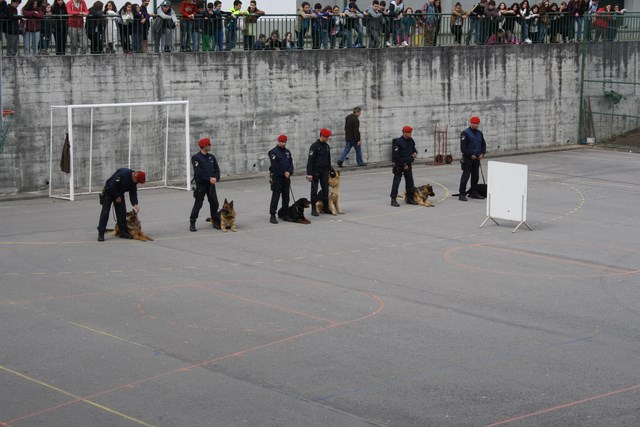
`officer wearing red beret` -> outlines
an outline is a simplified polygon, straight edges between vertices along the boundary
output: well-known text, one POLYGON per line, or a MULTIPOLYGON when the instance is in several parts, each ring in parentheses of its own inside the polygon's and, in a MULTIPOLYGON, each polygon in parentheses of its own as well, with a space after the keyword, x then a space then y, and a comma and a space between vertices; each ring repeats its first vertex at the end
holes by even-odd
POLYGON ((139 212, 140 208, 138 204, 137 191, 137 183, 144 184, 146 181, 146 175, 144 171, 136 171, 126 168, 119 168, 106 182, 102 194, 101 200, 102 208, 99 221, 98 230, 98 241, 104 241, 104 233, 106 229, 112 203, 115 208, 116 216, 120 231, 119 238, 133 239, 133 236, 129 233, 126 222, 126 204, 124 196, 126 192, 128 192, 134 211, 139 212))
POLYGON ((269 159, 271 164, 270 169, 271 186, 272 194, 269 211, 270 215, 270 223, 277 224, 276 213, 280 195, 282 195, 282 207, 285 211, 289 206, 290 178, 294 170, 291 153, 286 147, 288 137, 283 134, 278 136, 278 142, 276 146, 268 152, 269 159))
POLYGON ((470 126, 461 133, 460 140, 460 148, 462 155, 461 163, 462 173, 459 188, 459 195, 458 197, 460 201, 467 201, 466 192, 467 181, 471 178, 469 197, 473 199, 485 199, 478 192, 479 171, 480 163, 486 152, 486 143, 484 139, 483 134, 478 128, 480 123, 480 118, 474 115, 470 120, 470 126))
POLYGON ((321 128, 319 139, 311 145, 308 158, 307 167, 307 179, 311 184, 311 192, 310 196, 313 216, 319 215, 316 209, 316 202, 319 196, 323 203, 324 209, 324 213, 331 213, 328 207, 328 181, 331 168, 331 155, 328 141, 332 134, 330 130, 326 128, 321 128), (318 183, 319 182, 322 189, 318 194, 318 183))
POLYGON ((200 210, 203 205, 205 194, 210 206, 210 217, 215 228, 220 228, 220 223, 218 210, 219 204, 216 189, 216 184, 220 179, 220 170, 216 159, 214 155, 210 153, 211 149, 211 140, 208 138, 203 138, 197 143, 201 150, 193 156, 191 160, 194 172, 195 189, 194 194, 195 201, 190 216, 190 231, 194 232, 198 231, 195 225, 200 210))
POLYGON ((402 136, 398 138, 393 139, 392 144, 393 181, 390 195, 391 199, 391 206, 400 207, 396 199, 403 174, 405 179, 406 199, 406 204, 417 204, 413 199, 414 180, 412 173, 412 164, 417 154, 415 147, 415 142, 412 137, 412 127, 408 126, 404 126, 402 130, 402 136))

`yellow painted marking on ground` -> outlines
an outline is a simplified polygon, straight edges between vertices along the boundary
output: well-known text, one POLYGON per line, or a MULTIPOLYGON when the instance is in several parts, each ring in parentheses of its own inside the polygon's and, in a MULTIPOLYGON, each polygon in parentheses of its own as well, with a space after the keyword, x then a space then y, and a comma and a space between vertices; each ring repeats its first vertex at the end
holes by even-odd
POLYGON ((118 336, 96 329, 78 323, 70 322, 73 325, 90 331, 99 334, 112 338, 117 340, 122 341, 141 347, 155 351, 156 350, 150 347, 118 336))
POLYGON ((109 413, 120 417, 138 424, 140 425, 152 427, 152 425, 140 420, 92 401, 59 388, 21 373, 8 368, 0 364, 0 370, 14 375, 25 380, 32 382, 46 388, 57 392, 100 409, 109 413))

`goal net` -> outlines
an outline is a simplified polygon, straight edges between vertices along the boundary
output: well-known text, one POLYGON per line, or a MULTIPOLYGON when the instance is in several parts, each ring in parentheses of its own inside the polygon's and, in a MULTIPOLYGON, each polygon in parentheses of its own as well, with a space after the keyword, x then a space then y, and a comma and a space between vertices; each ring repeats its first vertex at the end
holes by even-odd
POLYGON ((138 189, 163 188, 190 189, 189 101, 163 101, 153 102, 101 104, 51 105, 49 165, 49 197, 73 201, 76 195, 97 193, 101 192, 105 182, 118 168, 126 167, 135 170, 143 170, 146 174, 146 183, 138 189))

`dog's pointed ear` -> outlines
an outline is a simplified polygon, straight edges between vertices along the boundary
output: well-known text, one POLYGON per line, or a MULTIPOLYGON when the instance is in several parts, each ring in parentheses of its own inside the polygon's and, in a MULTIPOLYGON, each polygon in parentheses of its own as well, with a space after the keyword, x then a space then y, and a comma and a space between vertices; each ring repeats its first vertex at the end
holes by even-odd
POLYGON ((229 203, 230 208, 232 208, 233 210, 234 202, 233 200, 230 202, 229 203))
POLYGON ((227 204, 228 203, 226 197, 224 200, 224 204, 227 204))

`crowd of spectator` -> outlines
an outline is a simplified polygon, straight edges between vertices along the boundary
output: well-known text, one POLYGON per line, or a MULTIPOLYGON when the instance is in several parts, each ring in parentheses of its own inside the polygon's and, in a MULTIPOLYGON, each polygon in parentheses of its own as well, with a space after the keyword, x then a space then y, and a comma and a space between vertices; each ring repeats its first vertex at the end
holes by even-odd
POLYGON ((244 9, 240 0, 234 0, 230 10, 222 10, 222 1, 182 0, 178 11, 169 0, 162 1, 156 10, 149 10, 149 0, 141 0, 140 4, 127 1, 119 10, 112 0, 94 2, 89 8, 84 0, 54 0, 52 5, 46 0, 27 0, 19 14, 20 0, 0 0, 0 25, 7 56, 17 55, 21 36, 24 55, 46 55, 53 50, 58 55, 85 53, 99 54, 116 52, 117 46, 126 54, 150 52, 149 41, 153 41, 152 50, 157 53, 174 52, 178 43, 180 52, 230 51, 238 47, 240 34, 244 50, 294 50, 309 47, 313 49, 402 47, 413 46, 435 46, 440 43, 442 31, 448 29, 454 44, 468 44, 507 44, 615 40, 619 29, 624 27, 624 11, 618 5, 599 7, 598 0, 573 0, 550 3, 546 0, 531 6, 527 0, 507 6, 503 1, 496 6, 495 0, 481 0, 467 11, 457 2, 450 14, 442 14, 441 0, 428 0, 421 9, 415 11, 400 0, 366 0, 372 3, 363 8, 354 0, 343 9, 337 5, 303 2, 296 14, 295 25, 281 37, 279 29, 259 26, 259 18, 266 16, 254 0, 244 9))

